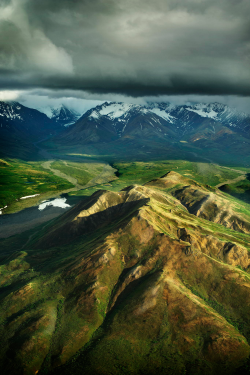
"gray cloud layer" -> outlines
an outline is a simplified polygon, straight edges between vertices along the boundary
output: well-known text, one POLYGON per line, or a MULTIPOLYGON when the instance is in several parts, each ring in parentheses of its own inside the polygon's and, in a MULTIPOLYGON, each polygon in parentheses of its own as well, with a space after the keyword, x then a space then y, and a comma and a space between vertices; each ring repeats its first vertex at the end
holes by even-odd
POLYGON ((250 95, 250 0, 158 0, 152 1, 142 0, 1 0, 0 11, 0 85, 2 89, 13 89, 36 88, 83 90, 95 93, 115 93, 135 96, 154 95, 200 94, 205 95, 250 95))

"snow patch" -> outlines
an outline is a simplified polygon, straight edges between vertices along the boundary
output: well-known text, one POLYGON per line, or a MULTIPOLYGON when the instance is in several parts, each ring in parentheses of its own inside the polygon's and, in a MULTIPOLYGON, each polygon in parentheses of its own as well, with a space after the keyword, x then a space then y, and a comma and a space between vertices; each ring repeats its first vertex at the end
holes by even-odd
POLYGON ((217 113, 212 109, 208 112, 209 111, 204 111, 205 108, 195 109, 187 108, 188 111, 194 112, 201 116, 202 117, 216 119, 217 115, 217 113))
POLYGON ((63 208, 71 207, 70 205, 66 203, 66 198, 57 198, 51 201, 46 201, 38 206, 38 208, 40 211, 44 210, 47 206, 51 206, 63 208))
POLYGON ((3 209, 7 208, 8 206, 7 205, 2 208, 0 208, 0 215, 3 214, 3 209))
POLYGON ((118 118, 124 115, 133 105, 126 103, 114 103, 104 107, 103 107, 99 113, 101 114, 99 115, 108 115, 112 120, 116 118, 118 118))
POLYGON ((164 112, 166 111, 159 109, 161 108, 154 108, 150 110, 150 111, 154 113, 160 117, 173 124, 176 119, 175 117, 170 115, 171 114, 164 112))
POLYGON ((35 195, 26 196, 19 198, 22 199, 26 199, 35 197, 41 195, 39 194, 33 194, 35 195))
POLYGON ((22 108, 17 106, 16 105, 14 102, 8 103, 4 103, 0 102, 0 115, 3 117, 5 117, 12 120, 15 119, 23 120, 19 113, 16 111, 18 111, 22 108))
POLYGON ((125 124, 125 126, 123 128, 121 133, 123 133, 125 129, 127 124, 125 124))
POLYGON ((93 111, 89 116, 91 119, 91 117, 97 119, 99 118, 99 113, 98 115, 97 111, 93 111))
POLYGON ((72 125, 75 124, 76 121, 71 122, 63 125, 65 126, 63 127, 67 127, 72 125))

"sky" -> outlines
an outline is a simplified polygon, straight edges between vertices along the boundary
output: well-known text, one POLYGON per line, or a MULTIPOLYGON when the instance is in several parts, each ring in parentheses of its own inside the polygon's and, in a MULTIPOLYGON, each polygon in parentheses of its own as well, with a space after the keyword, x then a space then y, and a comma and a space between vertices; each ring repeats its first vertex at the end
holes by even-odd
POLYGON ((112 100, 140 102, 150 98, 157 100, 170 99, 175 102, 181 102, 195 98, 199 101, 219 101, 237 106, 241 109, 250 112, 250 0, 77 0, 0 0, 0 99, 17 98, 26 103, 53 102, 67 102, 74 106, 89 106, 101 101, 112 100))

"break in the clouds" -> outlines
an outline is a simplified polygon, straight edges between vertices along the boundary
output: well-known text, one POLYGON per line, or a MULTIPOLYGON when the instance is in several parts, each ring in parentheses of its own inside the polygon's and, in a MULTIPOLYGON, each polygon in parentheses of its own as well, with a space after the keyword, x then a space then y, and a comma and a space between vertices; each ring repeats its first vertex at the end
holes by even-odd
POLYGON ((2 89, 12 89, 39 88, 73 90, 82 90, 94 93, 114 93, 134 96, 155 95, 250 95, 250 0, 157 0, 153 1, 146 0, 1 0, 0 11, 0 84, 2 89))

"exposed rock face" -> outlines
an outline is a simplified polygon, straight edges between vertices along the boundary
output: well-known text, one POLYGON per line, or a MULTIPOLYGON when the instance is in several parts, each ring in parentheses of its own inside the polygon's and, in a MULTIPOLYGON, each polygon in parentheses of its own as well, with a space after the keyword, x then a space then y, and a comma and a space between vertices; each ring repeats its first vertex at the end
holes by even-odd
MULTIPOLYGON (((143 186, 131 186, 120 192, 99 191, 86 201, 80 203, 34 237, 33 242, 26 251, 16 255, 2 267, 1 286, 7 287, 1 309, 2 325, 1 357, 3 373, 20 374, 112 374, 196 374, 234 374, 250 355, 250 280, 248 272, 249 262, 249 234, 237 232, 213 220, 218 214, 209 216, 209 221, 200 214, 208 209, 199 202, 211 192, 200 184, 190 187, 192 181, 171 172, 162 178, 143 186), (198 192, 191 201, 191 188, 198 192)), ((225 199, 222 195, 218 195, 218 201, 225 199)))

